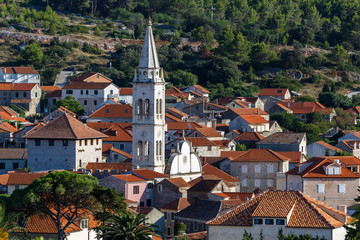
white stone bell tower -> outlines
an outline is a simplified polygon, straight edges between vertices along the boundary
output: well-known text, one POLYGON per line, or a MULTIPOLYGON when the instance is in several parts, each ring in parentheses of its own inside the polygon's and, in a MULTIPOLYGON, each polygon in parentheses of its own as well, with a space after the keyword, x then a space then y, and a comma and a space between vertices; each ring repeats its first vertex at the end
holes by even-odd
POLYGON ((165 168, 165 133, 166 129, 165 118, 165 82, 163 76, 163 70, 159 64, 156 48, 151 25, 151 19, 149 18, 139 65, 135 71, 135 75, 132 83, 133 87, 133 117, 132 128, 133 134, 132 151, 133 155, 132 164, 133 168, 143 168, 152 170, 163 173, 165 168))

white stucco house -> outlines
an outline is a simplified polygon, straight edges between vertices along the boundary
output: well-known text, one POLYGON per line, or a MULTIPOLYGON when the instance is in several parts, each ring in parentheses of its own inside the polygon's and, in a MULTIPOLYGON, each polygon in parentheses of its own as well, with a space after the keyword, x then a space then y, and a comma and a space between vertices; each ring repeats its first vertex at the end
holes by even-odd
POLYGON ((23 137, 27 140, 28 162, 27 167, 32 169, 34 171, 63 169, 77 169, 86 167, 87 163, 92 162, 103 162, 102 153, 102 139, 108 136, 89 127, 88 127, 78 120, 71 116, 65 113, 48 124, 36 131, 31 132, 23 137))
POLYGON ((333 156, 337 153, 335 152, 342 152, 342 150, 338 148, 323 141, 317 141, 313 143, 308 145, 307 148, 307 155, 311 158, 317 156, 333 156))
POLYGON ((263 117, 259 115, 240 115, 230 121, 229 126, 229 131, 238 130, 242 131, 243 132, 265 132, 269 131, 269 121, 267 120, 263 117))
POLYGON ((36 83, 40 85, 40 74, 35 70, 34 70, 30 67, 0 67, 0 82, 19 83, 36 83))

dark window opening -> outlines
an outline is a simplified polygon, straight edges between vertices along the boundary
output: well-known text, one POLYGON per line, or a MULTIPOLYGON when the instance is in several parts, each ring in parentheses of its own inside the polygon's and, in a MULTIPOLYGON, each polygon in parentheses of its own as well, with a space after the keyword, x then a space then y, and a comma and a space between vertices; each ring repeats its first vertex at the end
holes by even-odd
POLYGON ((35 139, 35 144, 36 146, 40 146, 41 144, 41 140, 39 139, 35 139))

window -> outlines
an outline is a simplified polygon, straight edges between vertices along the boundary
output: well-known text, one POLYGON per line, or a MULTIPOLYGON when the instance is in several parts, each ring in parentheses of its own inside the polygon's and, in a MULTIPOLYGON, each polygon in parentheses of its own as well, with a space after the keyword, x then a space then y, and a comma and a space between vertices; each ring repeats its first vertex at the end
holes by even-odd
POLYGON ((334 170, 334 174, 337 175, 341 174, 340 171, 340 167, 335 167, 334 170))
POLYGON ((258 180, 255 180, 255 187, 260 187, 260 180, 256 179, 258 180))
POLYGON ((94 94, 97 95, 98 95, 98 90, 94 90, 94 94))
POLYGON ((171 235, 171 228, 169 227, 167 227, 167 234, 168 236, 171 235))
POLYGON ((138 104, 137 111, 138 115, 143 115, 143 103, 142 99, 140 99, 138 100, 138 104))
POLYGON ((113 94, 113 90, 110 90, 110 94, 113 94))
POLYGON ((139 141, 138 144, 138 155, 140 158, 143 154, 143 146, 142 141, 139 141))
POLYGON ((338 193, 345 193, 346 191, 346 185, 344 184, 338 184, 338 193))
POLYGON ((152 204, 152 200, 151 199, 147 199, 147 206, 151 206, 152 204))
POLYGON ((48 142, 49 146, 54 146, 54 139, 49 139, 48 142))
POLYGON ((53 99, 53 104, 56 104, 56 99, 53 99))
POLYGON ((63 146, 68 146, 68 140, 63 140, 63 146))
POLYGON ((38 96, 38 93, 36 91, 35 93, 35 98, 39 97, 38 96))
POLYGON ((194 230, 197 231, 198 229, 198 222, 194 222, 194 230))
POLYGON ((276 219, 276 225, 285 225, 285 219, 276 219))
POLYGON ((242 169, 241 167, 242 173, 247 173, 247 165, 242 165, 242 169))
POLYGON ((272 187, 273 185, 273 180, 272 179, 268 179, 267 181, 267 185, 268 187, 272 187))
POLYGON ((93 139, 90 140, 90 145, 93 145, 93 139))
POLYGON ((139 194, 139 186, 133 186, 133 194, 139 194))
POLYGON ((325 185, 323 184, 318 184, 317 187, 317 193, 325 193, 325 185))
POLYGON ((41 144, 41 140, 39 139, 35 139, 35 144, 36 146, 40 146, 41 144))
POLYGON ((158 185, 158 192, 162 192, 162 185, 158 185))
POLYGON ((15 95, 16 97, 17 99, 19 97, 19 93, 17 91, 15 95))
POLYGON ((87 105, 87 100, 84 100, 84 105, 87 105))
POLYGON ((99 143, 99 139, 96 139, 96 145, 100 144, 99 143))
POLYGON ((262 225, 263 223, 263 219, 254 219, 254 225, 262 225))
POLYGON ((145 141, 145 156, 149 156, 150 154, 150 145, 149 141, 145 141))
POLYGON ((211 151, 211 146, 208 146, 208 151, 211 151))
POLYGON ((94 105, 97 105, 97 100, 94 100, 94 105))
POLYGON ((247 186, 247 179, 243 179, 242 182, 242 186, 245 187, 247 186))
POLYGON ((273 166, 274 165, 268 165, 267 168, 268 173, 273 173, 273 169, 274 171, 273 166))
POLYGON ((81 95, 83 94, 83 90, 80 91, 81 95))
POLYGON ((15 190, 18 190, 19 189, 19 185, 15 185, 15 190))
POLYGON ((27 95, 25 91, 23 94, 24 99, 25 97, 26 99, 26 95, 27 95))
POLYGON ((167 220, 168 216, 168 214, 165 210, 164 212, 164 219, 167 220))
POLYGON ((170 213, 171 217, 171 220, 174 220, 174 212, 172 212, 170 213))
POLYGON ((0 163, 0 169, 5 169, 5 163, 0 163))
POLYGON ((82 146, 82 140, 79 140, 79 146, 82 146))
POLYGON ((149 117, 150 113, 150 101, 151 100, 147 99, 145 101, 145 108, 144 106, 145 111, 145 115, 148 115, 149 117))
POLYGON ((289 190, 293 190, 293 183, 294 182, 290 181, 289 188, 289 190))
POLYGON ((255 165, 255 173, 260 173, 260 165, 255 165))
POLYGON ((87 219, 82 219, 80 222, 81 229, 85 229, 88 228, 89 220, 87 219))
POLYGON ((114 156, 115 161, 116 160, 118 160, 118 155, 116 153, 114 156))
POLYGON ((89 90, 86 90, 86 94, 88 95, 89 94, 89 90))
POLYGON ((274 219, 265 219, 265 225, 274 225, 274 219))
POLYGON ((120 144, 120 145, 119 149, 122 150, 124 150, 124 144, 120 144))
POLYGON ((13 163, 13 170, 15 170, 19 168, 19 163, 13 163))
POLYGON ((71 90, 66 90, 66 94, 73 94, 73 91, 71 90))
POLYGON ((294 190, 300 190, 300 185, 299 181, 296 181, 296 189, 294 190))
POLYGON ((148 183, 147 186, 148 189, 153 189, 153 184, 152 183, 148 183))
POLYGON ((85 146, 87 146, 87 139, 84 140, 85 146))

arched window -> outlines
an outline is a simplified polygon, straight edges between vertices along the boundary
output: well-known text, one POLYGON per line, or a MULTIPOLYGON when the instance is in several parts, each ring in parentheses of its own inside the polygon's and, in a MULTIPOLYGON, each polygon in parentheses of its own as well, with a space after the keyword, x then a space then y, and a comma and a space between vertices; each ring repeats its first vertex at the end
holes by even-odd
POLYGON ((143 146, 142 141, 139 141, 138 144, 137 152, 139 157, 140 157, 140 160, 143 154, 143 146))
POLYGON ((150 113, 150 101, 151 100, 147 99, 145 101, 145 115, 148 115, 149 117, 150 113))
POLYGON ((159 143, 160 142, 156 141, 156 156, 160 155, 159 154, 159 143))
POLYGON ((145 141, 145 156, 149 156, 150 154, 150 150, 149 141, 145 141))
POLYGON ((159 114, 159 100, 156 100, 156 114, 159 114))
POLYGON ((137 111, 138 109, 137 113, 138 115, 142 115, 143 113, 143 103, 142 99, 139 99, 138 102, 138 106, 137 111))
POLYGON ((162 114, 162 100, 159 100, 159 114, 162 114))
POLYGON ((162 145, 160 140, 159 142, 159 156, 163 155, 162 154, 162 145))

